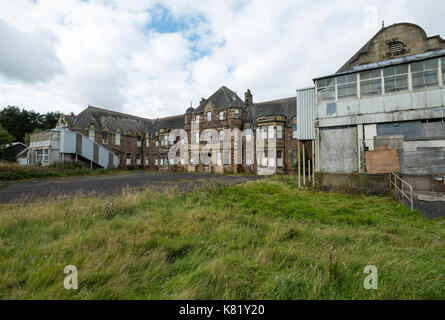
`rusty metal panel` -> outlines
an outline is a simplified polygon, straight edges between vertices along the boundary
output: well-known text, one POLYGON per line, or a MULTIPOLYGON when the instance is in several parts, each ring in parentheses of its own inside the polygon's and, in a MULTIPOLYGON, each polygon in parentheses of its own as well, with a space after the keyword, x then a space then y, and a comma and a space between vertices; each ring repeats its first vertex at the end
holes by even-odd
POLYGON ((316 108, 315 87, 310 88, 302 89, 297 90, 297 101, 296 105, 297 111, 296 110, 297 124, 297 140, 315 140, 314 123, 316 116, 316 108))
POLYGON ((386 150, 382 149, 381 150, 367 151, 365 153, 365 161, 366 169, 367 173, 372 174, 382 173, 399 172, 400 170, 400 164, 397 150, 391 149, 386 150))

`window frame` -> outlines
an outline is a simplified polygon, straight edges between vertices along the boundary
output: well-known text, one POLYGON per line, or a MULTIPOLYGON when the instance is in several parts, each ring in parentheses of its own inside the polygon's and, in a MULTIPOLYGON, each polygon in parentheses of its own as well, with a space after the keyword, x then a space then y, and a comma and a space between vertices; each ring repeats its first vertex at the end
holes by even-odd
POLYGON ((437 58, 432 58, 434 59, 429 59, 421 61, 412 62, 411 65, 411 76, 412 90, 415 91, 422 90, 430 88, 434 88, 439 87, 439 59, 437 58), (432 72, 435 76, 436 82, 433 84, 427 84, 425 80, 425 75, 427 74, 431 74, 432 72), (414 84, 416 76, 420 76, 421 74, 423 79, 423 83, 422 85, 414 84), (427 69, 425 68, 427 63, 429 63, 430 62, 435 62, 435 66, 436 67, 427 69), (414 67, 421 64, 422 64, 422 70, 419 70, 413 71, 414 67))
POLYGON ((391 66, 383 68, 383 74, 384 90, 385 94, 408 92, 410 91, 409 82, 409 78, 410 72, 409 64, 403 64, 399 65, 391 66), (406 87, 397 87, 397 84, 396 86, 398 80, 402 79, 403 77, 406 82, 406 87), (394 88, 389 89, 389 87, 387 83, 392 80, 394 80, 394 88), (406 67, 406 72, 397 72, 398 68, 403 68, 401 67, 406 67), (394 70, 394 74, 389 74, 385 75, 385 71, 389 71, 390 70, 394 70))

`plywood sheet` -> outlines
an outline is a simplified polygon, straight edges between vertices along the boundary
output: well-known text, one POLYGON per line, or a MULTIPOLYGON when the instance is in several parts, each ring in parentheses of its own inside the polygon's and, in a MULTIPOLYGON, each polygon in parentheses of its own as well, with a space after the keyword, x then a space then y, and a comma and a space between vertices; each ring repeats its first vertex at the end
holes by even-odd
POLYGON ((366 171, 371 174, 396 172, 400 171, 400 164, 397 150, 385 150, 365 151, 365 159, 366 171))

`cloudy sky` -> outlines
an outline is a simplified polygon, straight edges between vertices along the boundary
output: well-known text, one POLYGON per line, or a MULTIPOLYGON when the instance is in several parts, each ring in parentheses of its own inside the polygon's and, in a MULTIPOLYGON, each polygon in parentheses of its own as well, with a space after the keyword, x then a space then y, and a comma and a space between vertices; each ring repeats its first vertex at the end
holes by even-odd
POLYGON ((411 22, 421 25, 429 35, 441 34, 445 39, 445 25, 443 21, 444 0, 394 0, 390 1, 328 0, 251 1, 247 0, 166 0, 162 1, 140 0, 0 0, 0 108, 13 105, 42 112, 51 111, 78 112, 91 105, 152 118, 183 113, 190 104, 197 105, 201 97, 207 97, 224 84, 242 96, 246 89, 250 88, 256 102, 294 96, 296 88, 310 86, 314 77, 333 73, 380 29, 382 19, 388 25, 397 22, 411 22))

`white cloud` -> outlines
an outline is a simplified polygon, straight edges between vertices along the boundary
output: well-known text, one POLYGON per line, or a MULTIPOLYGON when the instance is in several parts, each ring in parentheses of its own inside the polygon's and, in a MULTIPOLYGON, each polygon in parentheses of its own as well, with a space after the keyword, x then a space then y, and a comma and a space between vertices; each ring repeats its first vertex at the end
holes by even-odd
POLYGON ((431 35, 444 34, 440 15, 445 5, 440 1, 427 0, 421 3, 407 0, 381 1, 318 1, 238 1, 177 0, 155 1, 94 0, 88 1, 67 0, 59 1, 43 0, 36 2, 19 0, 12 2, 0 1, 0 31, 2 42, 0 51, 0 106, 15 105, 40 111, 55 110, 78 113, 89 104, 152 118, 183 113, 192 100, 195 107, 202 97, 207 97, 222 85, 232 88, 242 97, 247 87, 253 91, 255 101, 293 96, 296 88, 311 85, 314 77, 335 72, 347 60, 379 29, 366 29, 364 8, 369 5, 377 7, 378 21, 385 19, 386 24, 409 21, 419 24, 431 35), (169 20, 162 26, 159 16, 169 20), (23 63, 12 63, 12 58, 23 63))

